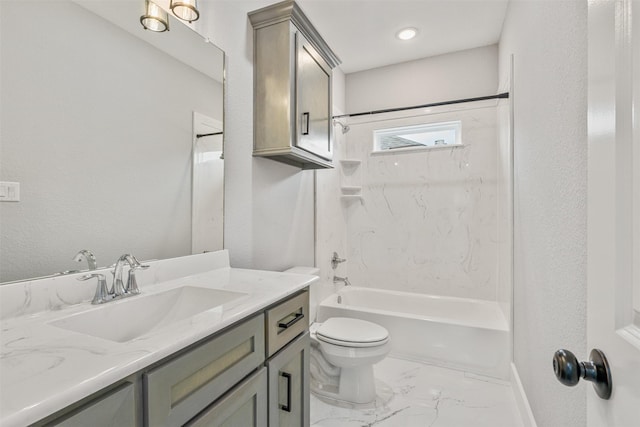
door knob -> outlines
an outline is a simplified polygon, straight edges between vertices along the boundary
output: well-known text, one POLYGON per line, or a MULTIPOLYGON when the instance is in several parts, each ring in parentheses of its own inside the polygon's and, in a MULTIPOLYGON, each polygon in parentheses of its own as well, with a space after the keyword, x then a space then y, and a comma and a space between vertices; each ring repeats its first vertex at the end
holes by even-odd
POLYGON ((554 353, 553 364, 554 372, 558 380, 563 384, 569 386, 575 386, 579 381, 582 378, 593 383, 593 387, 600 398, 607 400, 610 398, 612 390, 612 382, 610 368, 604 353, 600 350, 594 348, 591 352, 589 361, 580 362, 573 353, 567 350, 561 349, 554 353))

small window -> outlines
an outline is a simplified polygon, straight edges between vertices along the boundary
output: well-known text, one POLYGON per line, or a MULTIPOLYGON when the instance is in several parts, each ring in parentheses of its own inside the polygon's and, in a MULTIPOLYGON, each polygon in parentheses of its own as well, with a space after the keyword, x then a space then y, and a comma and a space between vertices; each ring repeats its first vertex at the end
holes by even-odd
POLYGON ((455 146, 461 146, 461 121, 454 121, 452 122, 446 122, 409 126, 378 130, 374 131, 374 152, 379 152, 436 148, 455 146))

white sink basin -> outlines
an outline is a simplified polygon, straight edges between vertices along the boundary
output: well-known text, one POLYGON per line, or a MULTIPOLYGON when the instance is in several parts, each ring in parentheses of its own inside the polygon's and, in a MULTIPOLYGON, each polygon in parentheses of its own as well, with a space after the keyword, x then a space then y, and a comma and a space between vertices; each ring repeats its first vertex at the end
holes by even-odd
POLYGON ((123 300, 106 303, 96 309, 76 314, 51 322, 53 326, 117 342, 126 342, 142 336, 150 332, 209 310, 219 307, 220 311, 222 305, 248 295, 244 293, 189 286, 185 286, 155 294, 149 295, 140 294, 123 300))

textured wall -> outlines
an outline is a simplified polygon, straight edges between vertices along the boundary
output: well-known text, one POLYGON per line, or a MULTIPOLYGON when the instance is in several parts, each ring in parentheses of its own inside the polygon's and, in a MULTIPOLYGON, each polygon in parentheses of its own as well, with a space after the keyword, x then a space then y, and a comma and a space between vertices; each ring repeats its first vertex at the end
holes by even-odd
MULTIPOLYGON (((497 117, 497 210, 496 214, 497 232, 496 242, 497 246, 497 300, 509 325, 512 325, 513 272, 513 151, 511 117, 512 109, 512 99, 501 99, 496 109, 497 117)), ((510 92, 509 81, 504 86, 500 88, 499 92, 510 92)))
POLYGON ((209 36, 213 42, 226 52, 225 118, 225 248, 229 249, 232 267, 241 267, 280 270, 296 265, 314 265, 314 218, 313 171, 305 171, 267 159, 252 157, 253 137, 253 32, 246 13, 272 3, 268 0, 256 1, 230 1, 203 3, 202 19, 198 29, 202 33, 209 36))
POLYGON ((551 359, 556 348, 567 348, 579 355, 586 355, 586 176, 587 140, 586 122, 587 102, 586 83, 587 63, 587 1, 511 1, 500 44, 500 82, 508 79, 509 56, 514 53, 514 126, 515 176, 514 351, 515 363, 539 427, 577 427, 585 425, 586 387, 567 388, 556 382, 551 367, 551 359))

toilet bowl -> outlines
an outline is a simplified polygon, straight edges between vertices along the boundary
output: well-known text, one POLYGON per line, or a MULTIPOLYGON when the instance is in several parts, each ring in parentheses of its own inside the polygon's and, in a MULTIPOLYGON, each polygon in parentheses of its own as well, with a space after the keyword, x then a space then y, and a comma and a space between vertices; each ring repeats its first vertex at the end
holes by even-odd
MULTIPOLYGON (((337 317, 328 319, 323 323, 314 323, 318 289, 322 282, 318 281, 310 285, 310 333, 312 341, 311 358, 313 364, 319 365, 312 368, 312 378, 315 371, 323 380, 331 383, 323 386, 315 387, 313 377, 311 387, 314 393, 339 401, 358 404, 367 404, 376 400, 376 384, 373 371, 373 365, 386 357, 390 350, 388 331, 383 327, 372 322, 358 319, 337 317), (326 361, 319 361, 317 356, 321 356, 326 361), (335 377, 339 367, 339 378, 335 377), (315 350, 318 346, 320 351, 315 350), (327 362, 332 366, 327 366, 327 362)), ((291 273, 313 275, 319 275, 319 269, 314 267, 294 267, 285 271, 291 273)))
POLYGON ((370 403, 376 399, 376 392, 373 365, 386 357, 390 350, 388 331, 383 327, 374 323, 358 319, 336 317, 329 319, 321 324, 314 324, 311 330, 311 338, 318 344, 322 354, 330 364, 340 368, 338 391, 328 396, 342 401, 359 404, 370 403))

